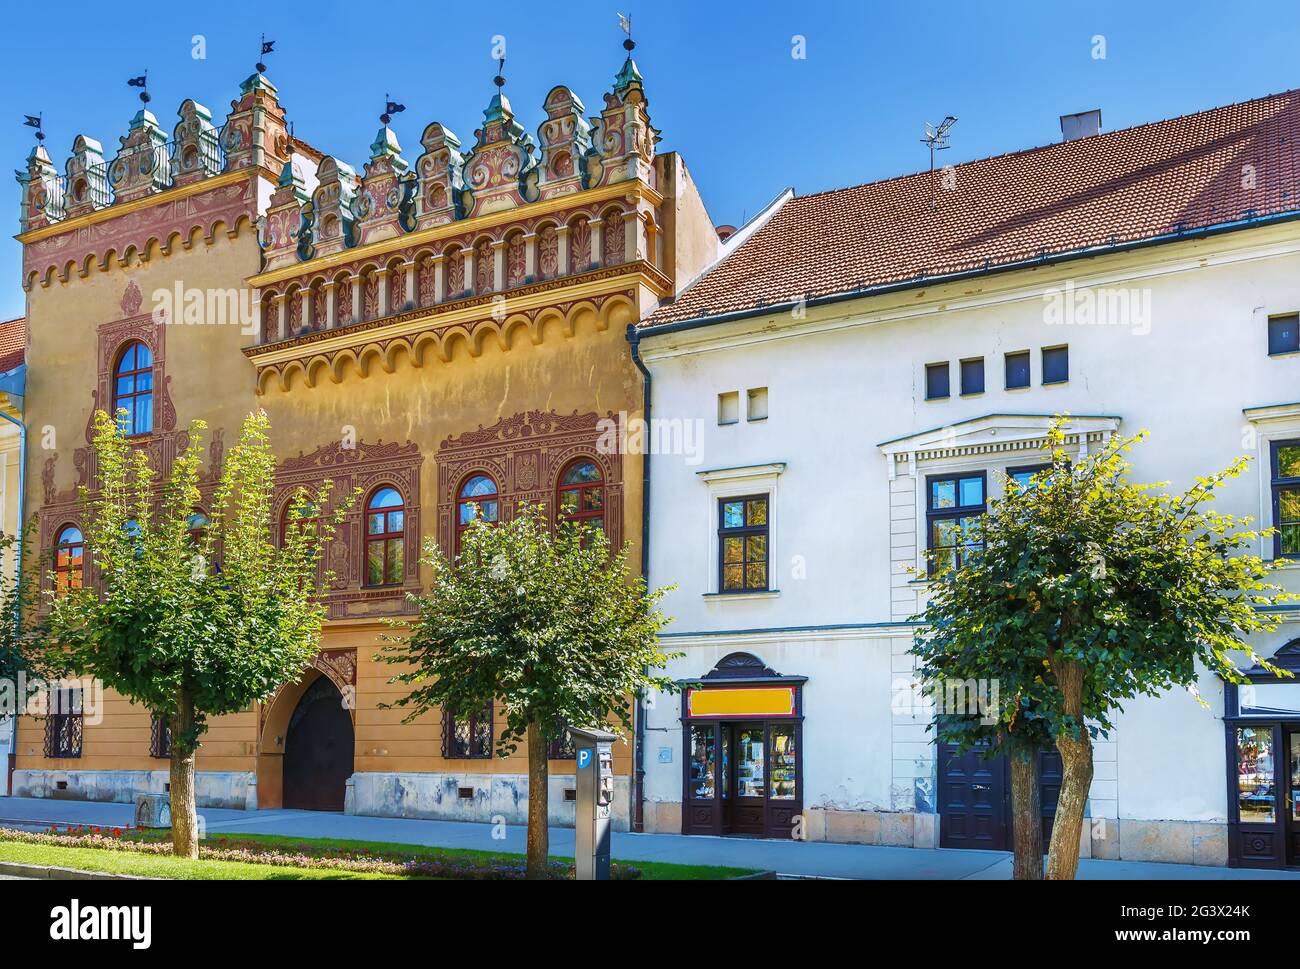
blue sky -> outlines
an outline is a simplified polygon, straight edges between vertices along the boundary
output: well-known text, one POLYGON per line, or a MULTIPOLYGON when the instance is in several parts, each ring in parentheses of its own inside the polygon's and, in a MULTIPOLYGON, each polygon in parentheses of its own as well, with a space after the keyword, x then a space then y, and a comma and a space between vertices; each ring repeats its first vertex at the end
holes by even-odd
MULTIPOLYGON (((193 96, 222 120, 241 80, 251 72, 262 31, 278 43, 266 63, 299 136, 361 169, 386 93, 408 107, 393 123, 409 161, 415 161, 424 125, 438 119, 469 143, 491 93, 493 35, 506 37, 508 94, 522 123, 535 133, 545 93, 558 82, 573 87, 594 115, 623 58, 616 12, 631 13, 653 121, 663 132, 662 149, 682 152, 716 223, 740 223, 786 186, 808 193, 923 169, 929 160, 919 140, 924 122, 957 115, 945 164, 1059 141, 1058 115, 1100 107, 1106 131, 1299 86, 1300 18, 1293 3, 1125 2, 860 2, 751 0, 745 3, 626 0, 475 4, 442 2, 265 4, 237 2, 144 6, 127 16, 106 15, 104 5, 64 1, 42 41, 9 30, 0 43, 7 76, 0 92, 10 170, 21 167, 32 142, 21 116, 44 112, 49 150, 60 170, 76 133, 97 137, 110 157, 139 103, 124 81, 148 68, 155 115, 170 132, 181 100, 193 96), (794 35, 805 38, 805 58, 792 57, 794 35), (193 58, 193 36, 204 37, 206 57, 193 58), (1094 57, 1097 36, 1104 38, 1105 58, 1094 57)), ((24 312, 17 231, 18 185, 9 182, 11 228, 0 245, 0 316, 24 312)))

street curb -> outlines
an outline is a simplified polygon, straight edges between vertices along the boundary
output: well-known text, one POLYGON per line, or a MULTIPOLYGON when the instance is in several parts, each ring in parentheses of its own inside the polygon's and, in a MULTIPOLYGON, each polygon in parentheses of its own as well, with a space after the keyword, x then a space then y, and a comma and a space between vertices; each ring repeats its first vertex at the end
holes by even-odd
POLYGON ((134 876, 123 874, 99 872, 52 866, 39 866, 8 862, 0 862, 0 875, 7 875, 22 878, 48 880, 160 880, 147 876, 134 876))

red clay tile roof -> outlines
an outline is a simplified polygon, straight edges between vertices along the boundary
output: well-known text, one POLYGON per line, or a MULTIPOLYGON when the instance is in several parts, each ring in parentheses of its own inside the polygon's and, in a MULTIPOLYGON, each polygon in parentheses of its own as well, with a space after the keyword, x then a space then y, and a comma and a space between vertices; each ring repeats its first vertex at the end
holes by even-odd
POLYGON ((26 337, 26 319, 24 317, 0 322, 0 374, 5 373, 15 368, 24 362, 26 337))
POLYGON ((1079 249, 1152 238, 1187 229, 1300 210, 1300 89, 1114 132, 954 165, 955 188, 936 187, 937 204, 931 207, 932 183, 929 171, 788 200, 748 241, 677 297, 641 322, 643 326, 756 309, 769 305, 1018 262, 1079 249))

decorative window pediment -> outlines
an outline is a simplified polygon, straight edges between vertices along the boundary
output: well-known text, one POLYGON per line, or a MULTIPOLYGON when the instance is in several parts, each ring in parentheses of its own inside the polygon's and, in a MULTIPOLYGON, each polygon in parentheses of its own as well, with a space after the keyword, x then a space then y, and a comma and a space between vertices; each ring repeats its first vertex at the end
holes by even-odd
MULTIPOLYGON (((1049 429, 1055 417, 1051 415, 1023 415, 991 414, 883 442, 878 445, 887 458, 890 480, 900 474, 914 474, 917 464, 932 461, 968 462, 984 458, 1000 459, 1006 457, 1013 463, 1030 463, 1020 459, 1044 450, 1049 429)), ((1117 432, 1122 418, 1108 415, 1070 416, 1065 427, 1067 447, 1082 456, 1107 443, 1111 435, 1117 432)))

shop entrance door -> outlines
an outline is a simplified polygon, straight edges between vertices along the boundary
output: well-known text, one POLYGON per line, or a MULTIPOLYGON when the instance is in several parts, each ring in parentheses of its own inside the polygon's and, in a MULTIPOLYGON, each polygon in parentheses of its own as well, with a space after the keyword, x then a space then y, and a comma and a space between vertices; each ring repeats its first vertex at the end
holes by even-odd
POLYGON ((1284 727, 1285 772, 1284 776, 1286 796, 1284 804, 1285 812, 1285 864, 1292 867, 1300 866, 1300 725, 1288 724, 1284 727))
POLYGON ((730 750, 729 756, 724 752, 724 761, 730 761, 734 774, 731 785, 734 795, 731 806, 730 833, 741 835, 763 835, 766 831, 767 759, 764 724, 723 724, 723 733, 730 750))

